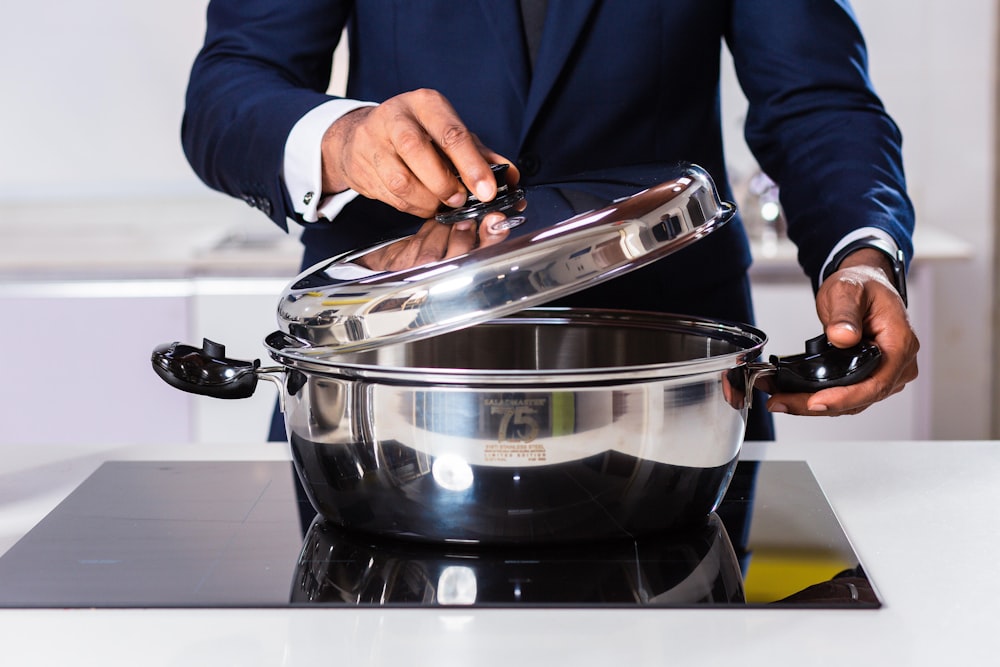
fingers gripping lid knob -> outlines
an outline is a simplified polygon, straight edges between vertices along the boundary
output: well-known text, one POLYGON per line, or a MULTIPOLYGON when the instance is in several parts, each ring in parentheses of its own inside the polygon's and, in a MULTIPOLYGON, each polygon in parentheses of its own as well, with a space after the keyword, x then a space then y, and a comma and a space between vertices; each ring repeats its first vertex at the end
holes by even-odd
MULTIPOLYGON (((506 178, 507 171, 509 170, 509 164, 490 164, 496 183, 497 189, 495 199, 499 199, 508 193, 509 187, 506 178)), ((481 202, 470 189, 466 206, 481 202)))
POLYGON ((507 182, 506 175, 509 168, 509 164, 492 164, 491 169, 496 180, 497 191, 492 201, 484 202, 479 199, 470 190, 465 204, 459 208, 443 210, 434 217, 437 221, 446 224, 451 224, 463 220, 480 218, 488 213, 495 212, 506 213, 515 207, 525 197, 523 189, 517 188, 512 191, 507 182))

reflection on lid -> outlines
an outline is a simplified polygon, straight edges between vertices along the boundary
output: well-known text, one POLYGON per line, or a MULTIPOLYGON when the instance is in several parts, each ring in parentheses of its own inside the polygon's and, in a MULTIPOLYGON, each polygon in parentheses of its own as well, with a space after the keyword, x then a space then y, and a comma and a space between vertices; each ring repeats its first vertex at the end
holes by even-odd
MULTIPOLYGON (((595 181, 528 188, 516 212, 525 223, 497 237, 481 238, 478 245, 460 255, 399 269, 397 265, 410 255, 399 250, 409 239, 399 239, 329 259, 304 272, 285 290, 278 307, 279 328, 303 343, 300 349, 289 354, 312 359, 428 337, 500 317, 573 293, 660 259, 704 237, 727 222, 736 209, 720 201, 710 176, 698 167, 684 164, 673 168, 659 184, 649 187, 595 181), (373 270, 386 262, 396 269, 373 270), (597 195, 615 192, 614 201, 597 195)), ((504 213, 488 212, 502 220, 504 213)), ((440 225, 432 219, 424 225, 440 225)))

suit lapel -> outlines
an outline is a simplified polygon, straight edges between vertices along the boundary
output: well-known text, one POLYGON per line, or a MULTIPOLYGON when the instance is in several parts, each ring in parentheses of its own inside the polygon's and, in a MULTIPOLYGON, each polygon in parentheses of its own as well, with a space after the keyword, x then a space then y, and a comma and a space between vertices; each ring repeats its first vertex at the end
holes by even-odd
MULTIPOLYGON (((486 28, 495 38, 491 43, 499 44, 500 51, 496 55, 496 59, 507 64, 507 74, 513 90, 523 106, 526 101, 531 74, 526 45, 524 39, 518 2, 511 0, 502 3, 495 0, 478 0, 485 18, 486 28)), ((491 48, 485 44, 483 48, 491 48)))
MULTIPOLYGON (((528 92, 524 122, 520 142, 522 142, 567 63, 570 55, 594 9, 600 0, 549 0, 544 31, 542 37, 528 92)), ((524 59, 526 50, 522 38, 521 52, 524 59)))

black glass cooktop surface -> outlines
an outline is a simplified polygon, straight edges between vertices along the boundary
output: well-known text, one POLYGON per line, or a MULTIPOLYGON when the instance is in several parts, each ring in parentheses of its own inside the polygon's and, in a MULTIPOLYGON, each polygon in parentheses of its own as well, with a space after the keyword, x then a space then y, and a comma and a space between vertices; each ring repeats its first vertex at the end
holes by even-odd
POLYGON ((680 533, 613 542, 497 549, 388 541, 344 531, 315 517, 298 490, 290 462, 106 462, 0 559, 0 608, 242 608, 323 606, 398 607, 733 607, 873 608, 881 605, 852 547, 807 464, 793 461, 742 462, 722 505, 702 526, 680 533))

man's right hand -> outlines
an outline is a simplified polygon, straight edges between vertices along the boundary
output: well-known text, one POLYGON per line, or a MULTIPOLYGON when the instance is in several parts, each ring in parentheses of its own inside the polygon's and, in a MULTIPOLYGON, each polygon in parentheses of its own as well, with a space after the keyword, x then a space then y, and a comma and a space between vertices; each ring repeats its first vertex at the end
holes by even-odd
POLYGON ((510 160, 485 147, 463 123, 450 103, 437 90, 421 89, 396 96, 376 106, 357 109, 340 118, 324 134, 322 148, 323 194, 334 194, 350 188, 366 197, 382 201, 401 211, 425 218, 432 217, 443 205, 453 208, 464 205, 468 193, 462 182, 482 201, 490 201, 496 196, 496 182, 489 163, 511 163, 507 178, 515 184, 520 176, 510 160))

